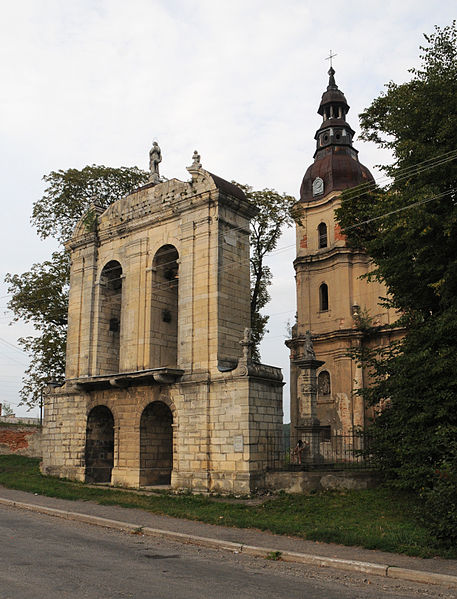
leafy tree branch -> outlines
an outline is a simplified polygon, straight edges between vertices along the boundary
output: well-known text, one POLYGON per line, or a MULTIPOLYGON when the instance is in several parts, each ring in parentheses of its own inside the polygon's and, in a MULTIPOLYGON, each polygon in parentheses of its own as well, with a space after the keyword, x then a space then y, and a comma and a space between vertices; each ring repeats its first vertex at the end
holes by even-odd
MULTIPOLYGON (((53 253, 50 259, 33 265, 29 271, 21 274, 8 273, 5 278, 11 298, 7 305, 14 315, 13 321, 22 320, 33 325, 37 335, 20 338, 17 342, 32 358, 23 378, 23 384, 20 394, 22 403, 31 407, 39 402, 41 391, 48 381, 64 377, 70 263, 68 253, 63 249, 53 253)), ((42 198, 33 205, 32 222, 41 238, 54 237, 62 244, 70 237, 75 226, 94 200, 105 208, 148 180, 148 173, 135 168, 122 167, 118 169, 93 165, 79 170, 73 169, 56 171, 42 177, 48 185, 42 198)))
POLYGON ((254 343, 253 356, 255 360, 260 361, 259 346, 266 332, 269 316, 260 312, 270 300, 268 289, 272 282, 272 271, 266 263, 266 257, 276 248, 284 228, 293 225, 294 221, 296 201, 292 196, 281 194, 271 189, 255 190, 249 185, 236 184, 245 192, 246 196, 259 211, 251 220, 250 249, 251 293, 251 319, 252 339, 254 343))
POLYGON ((344 192, 337 217, 350 245, 362 248, 373 258, 374 266, 371 276, 386 283, 390 305, 402 311, 406 334, 400 342, 371 352, 365 351, 358 355, 365 368, 370 371, 372 384, 362 392, 367 403, 375 407, 377 414, 371 429, 373 441, 370 451, 389 483, 417 493, 423 500, 423 517, 438 538, 449 544, 457 542, 457 372, 455 366, 457 351, 457 150, 455 130, 457 119, 457 28, 455 22, 425 37, 426 43, 421 49, 421 67, 411 70, 411 80, 402 84, 389 82, 385 89, 361 115, 362 137, 392 151, 393 163, 382 167, 392 182, 386 189, 356 189, 344 192))

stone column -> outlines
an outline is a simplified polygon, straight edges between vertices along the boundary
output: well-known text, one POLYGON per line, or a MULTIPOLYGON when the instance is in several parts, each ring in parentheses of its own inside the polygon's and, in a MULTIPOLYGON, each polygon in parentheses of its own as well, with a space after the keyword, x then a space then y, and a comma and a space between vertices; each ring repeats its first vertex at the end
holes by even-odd
MULTIPOLYGON (((363 369, 360 363, 356 362, 354 366, 352 396, 352 425, 353 427, 351 433, 353 434, 355 430, 363 430, 365 425, 365 406, 363 397, 360 393, 360 390, 364 388, 363 373, 363 369)), ((356 342, 358 351, 362 346, 362 340, 360 337, 356 342)))
POLYGON ((313 464, 320 461, 320 422, 317 416, 317 377, 316 372, 318 368, 322 366, 324 362, 311 357, 295 361, 298 372, 297 383, 298 414, 296 430, 297 434, 297 439, 303 439, 309 442, 309 452, 303 456, 306 460, 307 456, 313 464))

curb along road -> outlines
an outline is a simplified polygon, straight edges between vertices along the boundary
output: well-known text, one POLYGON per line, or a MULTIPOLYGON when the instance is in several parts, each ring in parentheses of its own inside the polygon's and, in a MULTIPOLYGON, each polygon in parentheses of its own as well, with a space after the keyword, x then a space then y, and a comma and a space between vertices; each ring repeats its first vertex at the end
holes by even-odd
POLYGON ((0 498, 0 504, 36 512, 69 520, 73 520, 107 528, 121 530, 134 533, 139 532, 144 535, 164 538, 180 542, 255 556, 271 559, 273 554, 283 561, 300 563, 323 567, 327 567, 421 583, 445 585, 457 589, 457 576, 410 569, 374 563, 328 557, 290 551, 278 551, 277 549, 261 547, 228 541, 142 526, 141 524, 124 522, 91 515, 78 513, 0 498))

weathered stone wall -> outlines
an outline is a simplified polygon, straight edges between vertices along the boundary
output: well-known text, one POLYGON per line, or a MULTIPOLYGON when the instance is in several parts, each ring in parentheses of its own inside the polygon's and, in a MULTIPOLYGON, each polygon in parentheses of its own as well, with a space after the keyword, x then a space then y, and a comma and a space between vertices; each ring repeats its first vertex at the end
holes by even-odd
POLYGON ((271 447, 278 451, 277 440, 282 428, 282 385, 280 371, 266 367, 243 365, 230 373, 220 373, 213 381, 198 375, 183 377, 184 381, 170 385, 143 385, 122 389, 109 389, 69 393, 59 389, 47 396, 45 404, 45 453, 43 457, 43 472, 80 480, 87 479, 85 459, 87 441, 86 434, 87 418, 95 406, 105 406, 111 411, 114 421, 114 455, 111 482, 118 485, 135 487, 170 482, 174 489, 187 489, 197 492, 247 493, 264 484, 263 475, 271 458, 271 447), (158 410, 165 416, 164 405, 170 409, 172 436, 172 456, 170 456, 167 418, 150 417, 158 410), (171 466, 171 480, 166 480, 167 471, 171 466))
POLYGON ((249 219, 255 212, 240 189, 199 168, 188 168, 193 180, 185 183, 174 179, 154 185, 148 184, 101 212, 95 206, 97 231, 88 231, 83 218, 68 245, 72 260, 70 288, 66 383, 46 397, 43 472, 81 480, 106 478, 116 485, 135 486, 170 482, 173 488, 204 492, 251 492, 262 480, 271 450, 269 442, 282 434, 282 376, 279 369, 251 364, 247 347, 239 345, 250 322, 249 247, 249 219), (101 416, 103 405, 112 416, 111 431, 108 435, 108 417, 97 422, 95 415, 101 416))
POLYGON ((365 275, 373 269, 370 260, 362 251, 347 247, 345 237, 336 221, 335 212, 341 205, 340 191, 333 191, 318 199, 302 204, 301 220, 296 229, 297 257, 295 261, 297 301, 297 320, 292 339, 287 343, 291 350, 291 444, 296 444, 297 407, 300 400, 299 385, 299 372, 295 364, 303 349, 304 338, 308 329, 312 334, 316 358, 324 362, 317 372, 318 376, 323 370, 328 373, 329 393, 317 395, 317 415, 321 425, 330 427, 333 433, 348 435, 358 428, 364 428, 370 415, 366 410, 358 389, 369 384, 369 373, 363 370, 351 357, 351 351, 367 343, 367 336, 362 333, 363 326, 373 326, 368 344, 371 348, 388 344, 401 336, 402 332, 390 327, 399 318, 397 313, 380 305, 380 299, 388 294, 384 284, 367 280, 365 275), (326 284, 328 293, 328 306, 321 306, 320 288, 326 284), (325 247, 320 247, 319 232, 322 225, 326 226, 327 242, 325 247))
POLYGON ((302 471, 298 472, 268 472, 265 476, 265 487, 270 490, 275 491, 284 491, 288 493, 306 494, 313 491, 334 490, 355 490, 373 488, 379 484, 379 476, 372 472, 356 471, 337 471, 333 472, 323 471, 317 471, 307 472, 302 471))
POLYGON ((170 328, 177 329, 177 361, 180 368, 197 371, 223 360, 236 361, 239 355, 239 342, 249 321, 249 218, 255 211, 245 200, 222 193, 215 185, 213 176, 201 170, 195 174, 191 185, 174 179, 156 186, 146 186, 116 203, 98 216, 98 234, 84 230, 84 218, 68 246, 72 253, 66 376, 68 380, 108 373, 106 365, 114 351, 107 326, 110 316, 106 310, 108 290, 104 269, 112 261, 118 262, 122 272, 122 293, 115 296, 122 301, 119 336, 119 368, 111 371, 130 372, 170 365, 168 351, 162 359, 156 348, 164 345, 164 325, 158 326, 166 303, 170 303, 170 328), (165 245, 176 249, 178 270, 176 281, 178 285, 177 310, 166 287, 173 283, 162 278, 155 257, 165 245))
POLYGON ((41 430, 40 426, 22 426, 19 424, 4 424, 0 423, 0 454, 5 455, 13 454, 31 457, 42 457, 41 430))
POLYGON ((90 411, 88 398, 76 390, 58 388, 51 391, 44 399, 43 439, 42 444, 42 473, 82 481, 85 481, 85 450, 87 417, 90 411))

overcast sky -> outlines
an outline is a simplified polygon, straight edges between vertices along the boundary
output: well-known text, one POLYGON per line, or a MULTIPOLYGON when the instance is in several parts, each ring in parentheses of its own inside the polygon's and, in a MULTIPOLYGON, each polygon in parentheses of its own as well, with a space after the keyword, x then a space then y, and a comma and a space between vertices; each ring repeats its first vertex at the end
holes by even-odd
MULTIPOLYGON (((162 149, 161 173, 168 178, 188 179, 187 167, 196 148, 201 154, 203 167, 224 178, 250 184, 256 188, 272 188, 297 196, 302 177, 314 154, 314 134, 321 121, 316 112, 328 80, 326 55, 333 49, 337 83, 350 104, 349 123, 358 132, 358 115, 379 94, 390 79, 400 83, 409 78, 408 69, 417 65, 422 34, 432 32, 434 25, 446 26, 456 15, 455 0, 434 3, 429 0, 346 0, 319 2, 304 0, 128 0, 19 0, 15 3, 3 0, 0 27, 0 75, 2 84, 0 122, 0 160, 4 225, 1 237, 1 280, 6 272, 20 273, 48 256, 54 244, 39 240, 29 223, 32 205, 43 194, 42 176, 52 170, 83 167, 88 164, 148 167, 148 153, 153 139, 157 139, 162 149)), ((269 333, 263 344, 262 361, 282 367, 288 379, 288 352, 284 344, 287 323, 296 313, 293 262, 295 255, 293 230, 286 231, 270 261, 274 271, 269 333)), ((31 331, 21 323, 10 326, 5 284, 0 287, 0 400, 11 404, 19 415, 27 412, 17 407, 19 383, 28 359, 17 347, 17 338, 31 331)), ((374 166, 390 158, 372 145, 355 141, 361 161, 379 176, 374 166)), ((288 421, 288 386, 283 397, 288 421)))

